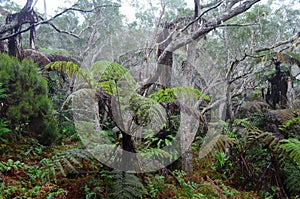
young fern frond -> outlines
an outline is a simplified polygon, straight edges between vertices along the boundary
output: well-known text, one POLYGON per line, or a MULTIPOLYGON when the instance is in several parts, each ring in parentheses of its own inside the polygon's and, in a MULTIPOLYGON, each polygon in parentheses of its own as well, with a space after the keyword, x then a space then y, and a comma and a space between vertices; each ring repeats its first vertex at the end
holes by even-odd
POLYGON ((205 137, 202 145, 199 152, 199 158, 202 160, 203 164, 211 164, 214 159, 217 155, 218 153, 216 152, 226 152, 226 149, 233 145, 235 143, 235 139, 231 138, 226 135, 220 134, 215 134, 211 133, 205 137))

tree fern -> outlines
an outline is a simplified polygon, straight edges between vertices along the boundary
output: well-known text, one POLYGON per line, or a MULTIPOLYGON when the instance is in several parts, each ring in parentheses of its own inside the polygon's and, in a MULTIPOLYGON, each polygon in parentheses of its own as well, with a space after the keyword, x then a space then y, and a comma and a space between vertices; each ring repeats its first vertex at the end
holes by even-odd
POLYGON ((288 139, 281 140, 281 144, 282 143, 280 147, 288 153, 291 159, 293 159, 297 164, 300 169, 300 141, 298 139, 292 138, 290 138, 288 139))
POLYGON ((113 172, 112 179, 112 183, 108 190, 109 190, 109 198, 116 199, 133 199, 142 198, 143 194, 145 193, 145 189, 143 185, 140 181, 135 175, 123 172, 113 172))
POLYGON ((136 118, 136 123, 139 125, 148 126, 146 125, 151 125, 151 129, 161 129, 166 122, 166 112, 164 108, 160 104, 153 100, 149 98, 144 97, 137 94, 132 96, 129 101, 130 107, 133 113, 133 117, 136 118))
POLYGON ((121 88, 125 86, 123 85, 129 85, 129 86, 132 90, 136 90, 137 86, 136 82, 130 73, 128 69, 118 63, 105 61, 96 61, 91 67, 89 71, 89 76, 96 81, 98 86, 101 86, 104 90, 106 92, 112 95, 118 94, 116 92, 116 87, 120 87, 121 88))

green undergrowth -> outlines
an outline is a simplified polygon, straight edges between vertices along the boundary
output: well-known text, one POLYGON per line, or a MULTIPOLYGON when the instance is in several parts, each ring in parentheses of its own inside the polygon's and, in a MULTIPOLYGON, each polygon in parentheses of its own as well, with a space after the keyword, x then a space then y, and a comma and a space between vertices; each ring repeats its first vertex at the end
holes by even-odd
POLYGON ((226 180, 217 172, 209 168, 199 167, 195 162, 195 170, 192 176, 188 176, 185 172, 178 170, 167 172, 163 171, 153 174, 148 174, 136 175, 128 173, 112 171, 91 158, 84 151, 79 144, 74 142, 67 145, 50 146, 46 147, 39 144, 38 141, 32 138, 26 138, 16 143, 4 143, 0 145, 0 169, 1 181, 0 188, 1 198, 107 198, 259 198, 255 193, 239 191, 229 186, 226 180))

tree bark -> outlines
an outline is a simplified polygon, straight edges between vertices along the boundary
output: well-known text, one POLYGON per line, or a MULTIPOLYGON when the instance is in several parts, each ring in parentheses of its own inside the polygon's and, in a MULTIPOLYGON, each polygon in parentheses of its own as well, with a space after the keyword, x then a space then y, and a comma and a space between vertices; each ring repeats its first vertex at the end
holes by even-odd
MULTIPOLYGON (((163 51, 158 59, 158 64, 168 56, 168 53, 173 52, 178 49, 205 36, 206 34, 219 27, 219 25, 236 16, 246 11, 252 7, 252 6, 257 3, 261 1, 259 0, 248 0, 250 1, 246 1, 235 7, 229 7, 223 11, 223 13, 216 17, 206 21, 199 27, 194 31, 186 35, 176 37, 176 39, 172 40, 167 47, 163 51)), ((147 83, 152 83, 157 81, 160 75, 156 73, 161 73, 161 68, 157 67, 155 74, 152 78, 149 79, 147 83)))

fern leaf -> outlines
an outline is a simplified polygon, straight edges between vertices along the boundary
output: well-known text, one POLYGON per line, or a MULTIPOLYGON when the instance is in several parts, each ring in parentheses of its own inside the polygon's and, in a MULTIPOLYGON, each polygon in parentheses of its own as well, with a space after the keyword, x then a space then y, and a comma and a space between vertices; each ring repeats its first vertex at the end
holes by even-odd
MULTIPOLYGON (((55 168, 56 167, 52 166, 51 165, 50 170, 54 178, 54 179, 56 183, 56 177, 57 177, 56 173, 55 168)), ((48 175, 48 177, 49 177, 49 176, 48 175)), ((48 180, 49 180, 49 179, 48 178, 48 180)))
POLYGON ((83 74, 84 70, 81 68, 76 64, 72 62, 60 61, 56 61, 58 62, 52 62, 46 65, 45 68, 45 69, 49 69, 54 70, 59 72, 63 72, 69 76, 69 77, 73 77, 75 73, 78 74, 83 74))
POLYGON ((62 159, 62 160, 67 167, 73 171, 77 171, 76 170, 74 167, 67 158, 63 156, 62 159))
POLYGON ((217 134, 210 133, 210 135, 207 135, 204 139, 204 141, 200 149, 199 154, 199 158, 204 162, 207 164, 213 163, 212 162, 213 158, 215 157, 217 153, 215 152, 225 152, 227 147, 229 147, 235 143, 235 139, 231 138, 230 139, 227 135, 217 134))
POLYGON ((142 196, 145 191, 145 189, 143 185, 140 181, 135 175, 123 172, 114 172, 113 174, 113 178, 112 178, 114 181, 109 191, 110 198, 123 199, 129 199, 142 198, 142 196))
POLYGON ((294 138, 289 138, 291 139, 287 139, 281 140, 281 148, 285 150, 289 155, 297 164, 300 169, 300 142, 299 140, 294 138))
POLYGON ((62 175, 66 177, 66 172, 65 174, 64 168, 60 161, 59 160, 55 160, 55 164, 59 169, 62 175))

